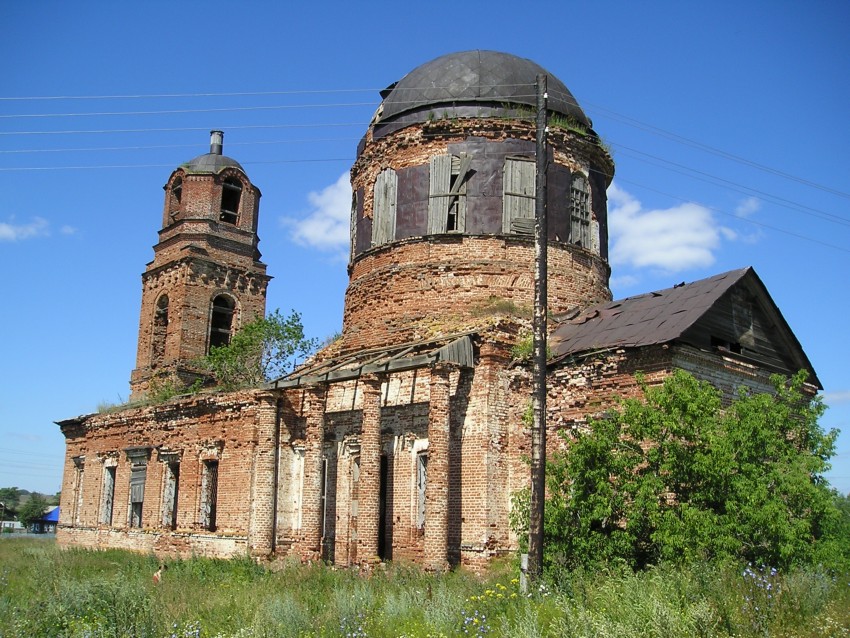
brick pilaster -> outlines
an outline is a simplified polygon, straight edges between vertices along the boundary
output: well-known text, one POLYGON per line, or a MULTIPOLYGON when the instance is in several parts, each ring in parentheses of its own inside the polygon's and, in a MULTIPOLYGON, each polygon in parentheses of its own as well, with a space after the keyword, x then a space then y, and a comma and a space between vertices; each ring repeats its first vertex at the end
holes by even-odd
POLYGON ((323 384, 304 389, 304 414, 306 418, 303 493, 302 498, 302 535, 304 544, 302 558, 321 558, 322 528, 322 501, 321 497, 322 479, 322 462, 324 435, 324 415, 326 388, 323 384))
POLYGON ((375 558, 378 554, 378 546, 380 510, 381 414, 381 378, 374 375, 361 376, 360 382, 363 397, 360 466, 358 529, 358 559, 361 563, 375 558))
POLYGON ((277 399, 273 394, 264 394, 257 397, 258 405, 256 420, 256 437, 254 455, 254 468, 252 484, 253 493, 251 499, 250 517, 248 529, 248 543, 249 551, 252 556, 267 556, 273 552, 275 531, 274 492, 277 488, 275 481, 275 472, 276 452, 278 420, 277 399))
POLYGON ((424 558, 425 568, 439 570, 446 569, 448 562, 448 495, 449 473, 450 401, 450 375, 453 367, 443 364, 436 364, 431 368, 430 387, 430 399, 428 423, 428 455, 427 478, 425 489, 425 515, 424 558))

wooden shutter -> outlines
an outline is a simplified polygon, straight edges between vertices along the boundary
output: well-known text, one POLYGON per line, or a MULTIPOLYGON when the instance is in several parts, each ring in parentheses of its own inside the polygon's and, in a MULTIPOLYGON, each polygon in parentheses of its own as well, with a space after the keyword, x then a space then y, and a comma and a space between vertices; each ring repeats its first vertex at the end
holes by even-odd
POLYGON ((130 481, 130 499, 131 503, 142 503, 144 500, 144 493, 146 477, 146 465, 132 467, 130 481))
POLYGON ((439 155, 431 158, 430 163, 430 177, 428 227, 428 234, 446 233, 450 184, 452 169, 452 155, 439 155))
POLYGON ((587 182, 583 175, 574 175, 571 187, 571 231, 570 242, 581 246, 587 249, 591 249, 590 226, 590 209, 589 192, 587 182))
POLYGON ((506 158, 503 177, 503 232, 527 234, 530 227, 533 233, 533 222, 535 215, 535 184, 536 168, 533 159, 517 158, 506 158), (521 221, 515 223, 515 220, 532 220, 531 225, 521 221))
POLYGON ((372 246, 376 246, 394 240, 395 232, 397 193, 397 173, 391 169, 386 169, 377 176, 374 188, 373 209, 372 246))

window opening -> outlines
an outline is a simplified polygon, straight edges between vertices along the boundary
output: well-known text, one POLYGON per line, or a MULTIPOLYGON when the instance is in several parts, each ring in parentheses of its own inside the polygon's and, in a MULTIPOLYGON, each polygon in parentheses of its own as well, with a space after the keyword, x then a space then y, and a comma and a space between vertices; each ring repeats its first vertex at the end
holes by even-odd
POLYGON ((424 529, 425 524, 426 502, 427 463, 427 454, 419 454, 417 457, 417 528, 424 529))
POLYGON ((350 259, 353 259, 355 252, 357 229, 357 206, 358 202, 357 193, 355 189, 352 194, 350 217, 350 259))
POLYGON ((467 183, 471 164, 471 157, 464 153, 459 156, 449 155, 441 155, 432 157, 430 161, 430 182, 428 234, 436 234, 450 232, 463 232, 465 227, 467 183))
POLYGON ((183 181, 181 177, 177 177, 174 181, 171 188, 173 196, 178 204, 182 203, 182 189, 183 181))
POLYGON ((105 466, 103 477, 102 500, 100 519, 100 523, 111 526, 113 518, 114 493, 115 489, 116 470, 116 466, 105 466))
POLYGON ((165 464, 165 482, 163 498, 163 512, 162 523, 163 527, 173 530, 177 528, 177 510, 179 486, 179 481, 180 465, 178 461, 165 464))
POLYGON ((589 191, 587 181, 583 175, 575 175, 572 180, 570 193, 571 199, 571 242, 587 249, 591 249, 590 229, 591 217, 589 191))
POLYGON ((214 347, 228 346, 231 336, 235 303, 230 298, 224 295, 219 295, 213 300, 208 353, 214 347))
POLYGON ((394 240, 396 223, 397 189, 397 175, 395 171, 388 168, 381 172, 376 179, 374 187, 372 233, 372 245, 377 246, 394 240))
POLYGON ((738 342, 731 342, 717 337, 711 336, 711 344, 713 348, 723 351, 726 351, 738 354, 742 354, 742 345, 738 342))
POLYGON ((242 191, 242 184, 237 178, 226 178, 222 186, 222 195, 220 220, 232 224, 236 224, 238 216, 239 209, 242 191))
POLYGON ((74 467, 74 512, 73 519, 75 524, 79 525, 81 521, 83 502, 83 492, 84 456, 73 457, 74 467))
POLYGON ((535 208, 536 168, 534 159, 526 157, 510 157, 505 160, 503 176, 503 232, 528 235, 534 233, 535 208))
POLYGON ((327 458, 322 458, 321 469, 320 502, 320 527, 322 540, 326 535, 326 518, 327 496, 327 480, 328 462, 327 458))
POLYGON ((155 367, 163 363, 165 356, 165 349, 168 321, 168 315, 169 299, 167 295, 163 294, 157 301, 154 313, 152 344, 152 357, 151 366, 155 367))
POLYGON ((204 461, 204 469, 202 483, 202 519, 201 523, 203 528, 210 531, 216 531, 217 505, 218 470, 219 464, 217 460, 204 461))
POLYGON ((388 547, 386 530, 387 524, 388 474, 389 465, 387 455, 382 455, 380 461, 379 505, 378 547, 378 554, 381 559, 386 559, 388 547))
POLYGON ((146 464, 131 466, 130 489, 130 528, 141 528, 146 477, 146 464))

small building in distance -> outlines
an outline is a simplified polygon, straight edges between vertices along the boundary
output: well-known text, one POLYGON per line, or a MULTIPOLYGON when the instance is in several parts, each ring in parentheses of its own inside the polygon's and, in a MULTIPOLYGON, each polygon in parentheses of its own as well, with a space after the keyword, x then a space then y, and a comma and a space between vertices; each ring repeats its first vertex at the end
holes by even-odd
MULTIPOLYGON (((529 331, 534 284, 535 82, 544 69, 532 61, 492 51, 468 51, 444 56, 418 67, 381 93, 382 102, 359 145, 352 171, 351 240, 342 334, 297 371, 260 388, 231 392, 204 392, 58 422, 67 441, 58 541, 64 545, 125 548, 181 556, 291 556, 349 566, 381 560, 411 561, 435 570, 458 564, 477 568, 518 547, 509 523, 512 495, 529 484, 530 434, 522 419, 531 397, 529 370, 515 355, 515 347, 529 331)), ((555 317, 548 380, 548 427, 553 431, 578 427, 611 406, 616 396, 635 395, 638 370, 654 384, 681 367, 731 393, 739 384, 768 391, 770 374, 809 370, 813 393, 820 387, 808 359, 757 275, 750 267, 626 300, 610 301, 606 191, 615 165, 565 84, 548 73, 549 119, 547 176, 549 308, 555 317)), ((134 400, 149 396, 161 382, 190 384, 201 375, 191 363, 265 310, 266 273, 258 248, 259 192, 238 162, 222 155, 222 133, 213 131, 211 151, 174 170, 167 183, 159 242, 144 275, 137 362, 130 381, 134 400)))

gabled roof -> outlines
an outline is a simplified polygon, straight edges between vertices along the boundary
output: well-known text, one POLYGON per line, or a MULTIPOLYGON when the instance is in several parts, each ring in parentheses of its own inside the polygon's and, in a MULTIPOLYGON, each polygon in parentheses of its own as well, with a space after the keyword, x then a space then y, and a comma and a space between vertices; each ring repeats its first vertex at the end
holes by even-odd
POLYGON ((549 342, 554 362, 583 353, 614 348, 633 348, 677 342, 707 349, 718 338, 737 345, 740 338, 752 342, 752 347, 742 347, 741 356, 778 370, 792 373, 802 368, 810 371, 810 381, 821 388, 811 364, 793 333, 753 269, 749 267, 720 274, 688 284, 683 283, 671 288, 593 306, 560 324, 551 335, 549 342), (739 316, 749 314, 750 320, 747 328, 739 316), (740 302, 741 295, 750 300, 745 309, 740 302))

